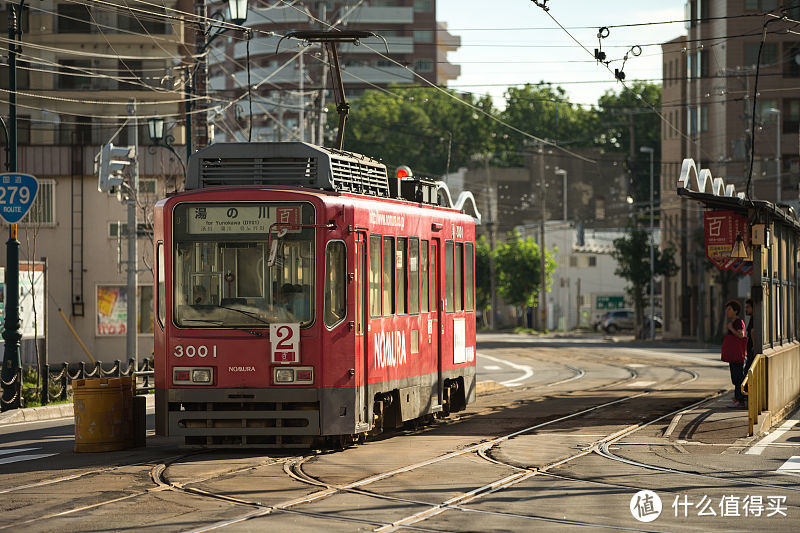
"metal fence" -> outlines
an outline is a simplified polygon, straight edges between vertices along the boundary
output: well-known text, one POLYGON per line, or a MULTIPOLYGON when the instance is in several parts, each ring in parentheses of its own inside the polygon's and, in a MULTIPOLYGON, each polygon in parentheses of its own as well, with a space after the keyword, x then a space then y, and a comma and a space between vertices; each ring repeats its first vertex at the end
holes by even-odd
MULTIPOLYGON (((47 377, 41 381, 40 400, 42 406, 47 405, 52 401, 67 401, 72 382, 77 379, 132 376, 136 378, 136 394, 143 394, 153 390, 153 360, 145 357, 136 370, 134 359, 128 359, 127 366, 123 371, 121 361, 116 359, 110 369, 104 369, 102 361, 97 361, 91 366, 82 361, 76 365, 70 365, 65 362, 60 365, 60 370, 52 370, 49 364, 44 365, 40 375, 47 377)), ((2 411, 18 408, 25 407, 22 392, 23 379, 21 368, 9 381, 0 380, 2 391, 0 398, 0 407, 2 411)))

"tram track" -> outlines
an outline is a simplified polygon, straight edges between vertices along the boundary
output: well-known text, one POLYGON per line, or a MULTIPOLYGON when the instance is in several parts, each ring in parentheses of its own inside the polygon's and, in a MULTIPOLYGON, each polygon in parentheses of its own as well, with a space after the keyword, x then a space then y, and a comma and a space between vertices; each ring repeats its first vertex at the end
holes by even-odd
MULTIPOLYGON (((415 524, 449 509, 464 505, 484 496, 504 489, 581 457, 594 453, 599 442, 616 438, 641 428, 638 424, 613 432, 602 439, 566 457, 534 469, 525 469, 487 457, 486 452, 497 444, 550 425, 569 420, 662 390, 694 381, 698 376, 696 372, 678 367, 661 367, 688 373, 690 378, 669 386, 629 395, 576 412, 537 424, 532 426, 423 461, 363 478, 346 484, 329 484, 306 473, 302 468, 313 456, 286 463, 283 470, 295 481, 322 488, 305 496, 274 505, 257 512, 192 530, 196 532, 214 530, 281 511, 288 511, 297 505, 310 503, 342 493, 352 493, 372 498, 396 501, 428 507, 417 513, 378 527, 375 531, 392 531, 399 528, 416 528, 415 524), (461 456, 473 453, 501 466, 513 468, 514 473, 438 504, 413 500, 362 490, 364 486, 401 474, 410 472, 461 456)), ((555 522, 578 525, 575 521, 546 520, 555 522)), ((583 524, 594 527, 606 527, 606 524, 583 524)), ((637 376, 634 370, 633 377, 637 376)))
MULTIPOLYGON (((399 527, 429 531, 433 530, 406 523, 399 526, 377 520, 367 520, 339 516, 334 517, 295 508, 338 494, 346 492, 372 498, 397 501, 431 507, 431 502, 415 501, 369 491, 362 488, 372 483, 471 453, 488 460, 487 450, 504 441, 529 432, 591 413, 653 393, 656 389, 650 389, 637 393, 631 394, 563 416, 542 422, 507 434, 420 462, 373 475, 345 484, 329 484, 306 473, 302 467, 313 459, 320 458, 321 454, 270 458, 260 463, 234 469, 225 470, 179 482, 170 479, 169 468, 177 465, 187 458, 208 452, 203 449, 169 458, 151 469, 151 477, 156 486, 136 492, 15 523, 16 526, 50 520, 167 490, 182 492, 196 497, 210 498, 255 509, 237 518, 199 528, 195 531, 206 531, 265 516, 276 512, 295 513, 311 517, 343 519, 374 526, 382 531, 392 527, 399 527), (232 497, 199 487, 195 485, 214 479, 240 474, 246 471, 283 463, 284 472, 298 482, 319 488, 309 494, 267 506, 262 502, 232 497)), ((442 511, 469 503, 481 497, 545 472, 539 468, 534 471, 521 471, 474 490, 468 494, 440 504, 442 511)), ((66 476, 5 489, 3 493, 49 485, 126 467, 147 464, 147 460, 66 476)), ((627 378, 587 389, 563 393, 567 395, 611 387, 640 377, 636 371, 628 367, 624 367, 629 374, 627 378)), ((592 451, 582 450, 564 460, 544 466, 548 469, 583 456, 592 451)), ((688 383, 698 378, 696 372, 682 368, 659 366, 690 374, 690 378, 680 383, 688 383)), ((498 466, 508 466, 501 462, 497 462, 498 466)), ((566 525, 575 521, 564 521, 566 525)))

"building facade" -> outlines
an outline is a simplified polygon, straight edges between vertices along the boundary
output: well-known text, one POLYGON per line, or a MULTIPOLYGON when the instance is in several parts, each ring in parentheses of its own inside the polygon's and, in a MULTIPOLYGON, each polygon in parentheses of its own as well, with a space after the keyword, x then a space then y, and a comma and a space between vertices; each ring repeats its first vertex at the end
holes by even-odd
POLYGON ((665 336, 710 339, 720 332, 725 298, 746 296, 737 277, 709 269, 703 253, 702 210, 698 203, 682 201, 676 192, 682 160, 689 157, 741 192, 749 189, 750 197, 798 207, 798 184, 800 180, 800 159, 798 155, 798 128, 800 124, 800 98, 797 91, 800 78, 800 38, 787 31, 800 20, 800 7, 792 7, 786 13, 790 20, 779 21, 778 2, 770 0, 743 0, 727 1, 693 0, 687 3, 687 35, 662 44, 663 62, 661 189, 663 243, 676 249, 679 272, 663 284, 665 336), (763 47, 761 40, 765 20, 772 20, 765 28, 763 47))
MULTIPOLYGON (((250 100, 243 99, 214 116, 214 134, 216 142, 251 139, 257 141, 302 140, 323 145, 328 114, 336 114, 331 88, 329 59, 322 46, 284 38, 290 31, 339 29, 370 31, 384 38, 364 38, 359 44, 343 43, 337 47, 345 93, 349 101, 369 89, 382 89, 392 85, 418 85, 424 82, 418 76, 431 83, 442 85, 460 75, 460 67, 447 62, 447 53, 460 47, 460 38, 449 33, 445 25, 436 21, 436 0, 367 0, 363 2, 315 1, 269 6, 252 5, 245 26, 253 29, 256 37, 249 42, 249 73, 251 82, 252 118, 250 100)), ((216 100, 226 102, 242 98, 248 86, 248 42, 237 36, 217 40, 211 50, 208 88, 211 106, 216 100)))

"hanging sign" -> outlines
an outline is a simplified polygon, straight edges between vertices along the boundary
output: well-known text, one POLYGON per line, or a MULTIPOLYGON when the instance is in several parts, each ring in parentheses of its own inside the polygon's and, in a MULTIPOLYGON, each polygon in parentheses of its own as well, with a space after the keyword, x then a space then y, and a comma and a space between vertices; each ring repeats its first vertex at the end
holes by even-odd
POLYGON ((746 217, 732 211, 705 211, 704 216, 704 227, 706 256, 714 265, 723 270, 731 270, 739 272, 746 270, 745 264, 749 261, 731 257, 731 250, 736 241, 737 237, 741 235, 743 241, 748 250, 750 250, 750 234, 746 217))
POLYGON ((38 191, 38 180, 33 176, 28 174, 14 173, 2 173, 0 176, 0 215, 8 224, 14 224, 20 221, 27 213, 31 206, 38 191))

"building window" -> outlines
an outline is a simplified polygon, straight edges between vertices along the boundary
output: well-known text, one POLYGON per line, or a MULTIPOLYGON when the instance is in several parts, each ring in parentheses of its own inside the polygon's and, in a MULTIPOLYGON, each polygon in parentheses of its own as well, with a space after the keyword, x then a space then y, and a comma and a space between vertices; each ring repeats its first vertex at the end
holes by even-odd
POLYGON ((61 115, 58 127, 58 144, 63 145, 75 145, 73 144, 85 145, 92 144, 93 139, 91 118, 78 116, 66 115, 61 115))
MULTIPOLYGON (((116 222, 109 222, 108 227, 108 238, 115 239, 121 236, 124 240, 127 236, 128 227, 127 222, 114 221, 116 222)), ((137 233, 137 237, 140 238, 146 237, 152 234, 152 228, 146 223, 138 223, 137 226, 138 229, 137 233)))
POLYGON ((428 12, 433 11, 433 0, 414 0, 414 12, 428 12))
POLYGON ((415 43, 433 43, 433 30, 422 29, 424 30, 413 30, 413 36, 415 43))
POLYGON ((91 22, 92 20, 89 7, 83 4, 59 4, 57 10, 58 14, 57 21, 57 33, 68 34, 86 34, 91 33, 91 22))
POLYGON ((570 256, 569 259, 569 267, 576 268, 578 265, 578 260, 577 256, 570 256))
POLYGON ((155 195, 157 191, 157 180, 153 179, 139 179, 138 184, 138 190, 139 194, 148 195, 155 195))
POLYGON ((123 13, 118 14, 118 22, 117 27, 121 30, 126 30, 130 32, 145 34, 166 34, 170 33, 170 27, 163 18, 166 14, 165 10, 156 6, 148 5, 147 10, 150 14, 146 15, 135 12, 129 14, 123 13))
POLYGON ((784 77, 800 77, 800 43, 784 43, 784 66, 783 73, 784 77))
POLYGON ((747 11, 771 11, 777 8, 778 0, 745 0, 744 5, 744 9, 747 11))
POLYGON ((596 267, 597 265, 597 260, 596 256, 588 256, 588 266, 591 267, 596 267))
POLYGON ((55 190, 56 182, 52 179, 39 179, 39 188, 28 213, 21 219, 20 224, 25 225, 41 225, 54 226, 56 221, 55 218, 55 190))
POLYGON ((783 108, 784 112, 783 123, 783 133, 797 133, 800 128, 800 99, 785 99, 783 108))
POLYGON ((119 60, 118 65, 118 76, 122 81, 118 81, 118 90, 141 90, 145 89, 142 80, 142 61, 136 60, 119 60))
MULTIPOLYGON (((777 62, 777 44, 773 43, 764 43, 761 55, 760 65, 763 67, 774 66, 777 62)), ((744 66, 755 66, 758 60, 758 54, 760 43, 756 42, 757 43, 746 43, 744 46, 744 66)))
MULTIPOLYGON (((125 336, 127 331, 127 287, 122 285, 97 285, 96 290, 96 302, 97 306, 96 319, 96 336, 125 336)), ((138 311, 137 322, 137 334, 153 334, 153 289, 152 285, 137 286, 138 311)))
POLYGON ((414 70, 419 73, 433 72, 434 68, 434 64, 432 59, 426 58, 418 59, 414 62, 414 70))
POLYGON ((59 60, 59 72, 57 84, 57 88, 63 90, 87 90, 92 88, 92 76, 84 71, 91 69, 92 65, 91 60, 59 60))
POLYGON ((700 132, 707 132, 709 128, 708 119, 708 106, 704 104, 700 106, 700 132))

